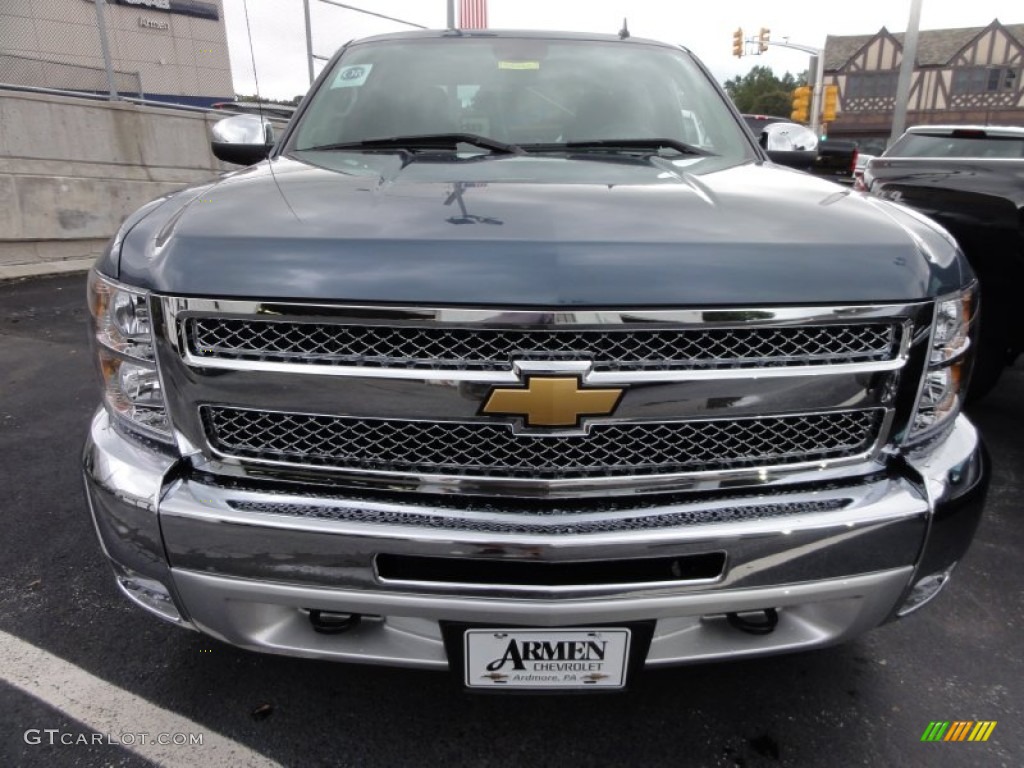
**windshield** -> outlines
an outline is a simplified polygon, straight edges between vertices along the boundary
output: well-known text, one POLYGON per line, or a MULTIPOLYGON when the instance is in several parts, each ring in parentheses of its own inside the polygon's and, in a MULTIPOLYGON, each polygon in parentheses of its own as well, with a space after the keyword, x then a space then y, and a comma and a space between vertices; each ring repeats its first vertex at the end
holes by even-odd
POLYGON ((934 157, 957 158, 1006 158, 1017 159, 1024 158, 1024 136, 979 136, 915 134, 907 133, 884 154, 888 157, 934 157))
MULTIPOLYGON (((524 148, 583 142, 622 139, 664 139, 701 150, 700 154, 739 161, 752 155, 741 128, 704 74, 685 52, 662 46, 610 41, 553 40, 495 37, 473 38, 447 37, 368 42, 351 46, 327 75, 292 137, 289 149, 302 151, 390 138, 457 134, 481 137, 524 148)), ((463 146, 463 150, 487 154, 487 146, 463 146)))

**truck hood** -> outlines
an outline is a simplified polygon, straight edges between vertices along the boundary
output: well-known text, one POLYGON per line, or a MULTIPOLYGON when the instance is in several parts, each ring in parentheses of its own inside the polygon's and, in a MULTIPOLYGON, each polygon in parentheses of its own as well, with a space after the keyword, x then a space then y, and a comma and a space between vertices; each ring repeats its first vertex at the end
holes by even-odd
POLYGON ((554 306, 695 306, 899 301, 920 299, 957 288, 962 280, 956 247, 924 221, 890 205, 804 174, 758 163, 716 167, 716 158, 676 160, 628 158, 504 157, 403 163, 400 155, 319 152, 279 158, 170 197, 141 218, 122 239, 119 278, 162 294, 447 305, 554 306))

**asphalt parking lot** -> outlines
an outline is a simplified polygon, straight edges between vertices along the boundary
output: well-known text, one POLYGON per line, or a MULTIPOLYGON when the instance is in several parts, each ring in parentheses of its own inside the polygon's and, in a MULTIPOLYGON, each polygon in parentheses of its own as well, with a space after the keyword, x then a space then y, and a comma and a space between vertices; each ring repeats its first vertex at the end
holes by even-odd
POLYGON ((0 631, 43 652, 37 668, 0 653, 0 765, 256 765, 273 761, 290 766, 510 765, 781 766, 1019 766, 1024 752, 1024 572, 1024 436, 1024 360, 1008 372, 995 392, 971 410, 992 454, 995 468, 987 513, 971 551, 945 594, 925 611, 840 648, 754 661, 684 667, 643 676, 623 695, 478 697, 462 693, 444 674, 324 663, 252 654, 161 623, 128 604, 117 592, 89 522, 79 472, 79 451, 98 396, 86 339, 83 274, 0 283, 0 631), (161 717, 173 729, 190 727, 238 746, 233 754, 208 745, 167 748, 159 754, 108 743, 27 743, 27 730, 89 735, 111 721, 127 732, 157 729, 161 717), (922 732, 934 720, 990 720, 998 723, 987 743, 921 743, 922 732), (79 674, 89 679, 71 710, 52 704, 63 687, 71 687, 79 674), (34 678, 50 698, 27 695, 18 679, 34 678))

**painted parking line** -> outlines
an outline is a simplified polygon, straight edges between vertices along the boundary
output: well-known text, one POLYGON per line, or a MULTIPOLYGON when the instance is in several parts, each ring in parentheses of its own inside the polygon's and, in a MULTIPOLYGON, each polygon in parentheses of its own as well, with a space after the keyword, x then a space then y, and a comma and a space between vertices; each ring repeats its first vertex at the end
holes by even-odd
MULTIPOLYGON (((103 737, 103 743, 114 743, 153 763, 168 768, 195 768, 196 764, 268 768, 279 764, 243 745, 169 710, 165 710, 123 689, 94 676, 70 663, 5 632, 0 631, 0 679, 60 711, 103 737), (201 735, 201 744, 196 743, 196 734, 201 735), (160 744, 161 736, 169 743, 160 744)), ((52 724, 26 723, 25 743, 69 744, 69 750, 76 743, 70 735, 62 742, 62 734, 46 732, 52 724)))

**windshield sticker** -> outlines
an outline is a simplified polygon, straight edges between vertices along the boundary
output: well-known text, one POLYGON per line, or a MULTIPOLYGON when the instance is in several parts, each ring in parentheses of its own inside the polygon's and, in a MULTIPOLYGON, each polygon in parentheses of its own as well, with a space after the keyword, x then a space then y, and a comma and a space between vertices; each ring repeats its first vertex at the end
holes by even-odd
POLYGON ((463 132, 486 136, 491 134, 490 120, 485 117, 473 116, 471 117, 464 117, 460 122, 460 127, 463 132))
POLYGON ((540 70, 540 61, 498 61, 498 68, 504 70, 540 70))
POLYGON ((332 84, 331 89, 362 86, 368 77, 373 67, 373 64, 363 64, 344 67, 339 71, 332 84))

